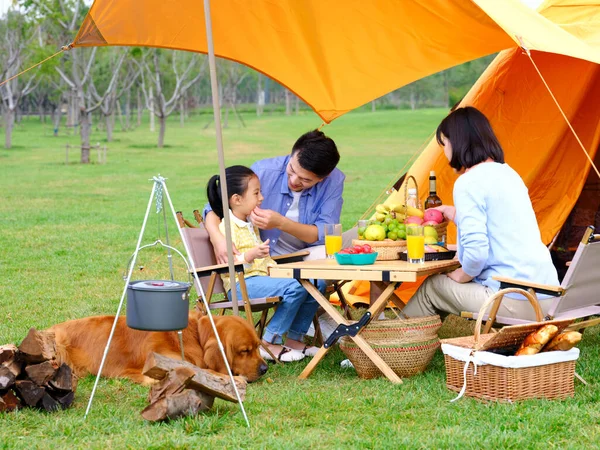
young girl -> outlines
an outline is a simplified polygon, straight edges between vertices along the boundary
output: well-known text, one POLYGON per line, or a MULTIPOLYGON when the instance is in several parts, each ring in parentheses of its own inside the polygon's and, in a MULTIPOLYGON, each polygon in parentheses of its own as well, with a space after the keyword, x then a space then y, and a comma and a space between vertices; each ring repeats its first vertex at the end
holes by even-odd
MULTIPOLYGON (((276 264, 269 255, 269 241, 261 242, 257 228, 247 220, 253 210, 260 205, 263 199, 258 178, 252 170, 244 166, 232 166, 226 169, 229 210, 233 243, 240 253, 235 259, 244 263, 244 277, 249 297, 280 296, 282 300, 264 333, 263 342, 280 361, 287 362, 300 360, 307 356, 314 356, 319 348, 305 346, 303 340, 319 305, 295 279, 269 278, 267 268, 276 264), (282 337, 287 333, 287 338, 284 347, 282 337)), ((208 200, 213 211, 221 220, 225 216, 222 207, 220 180, 219 175, 215 175, 209 181, 207 187, 208 200)), ((230 297, 231 284, 228 275, 222 275, 225 290, 230 297)), ((269 354, 261 350, 262 357, 269 360, 273 359, 269 354)), ((237 294, 241 298, 240 283, 236 282, 237 294)), ((224 220, 218 228, 225 235, 224 220)))

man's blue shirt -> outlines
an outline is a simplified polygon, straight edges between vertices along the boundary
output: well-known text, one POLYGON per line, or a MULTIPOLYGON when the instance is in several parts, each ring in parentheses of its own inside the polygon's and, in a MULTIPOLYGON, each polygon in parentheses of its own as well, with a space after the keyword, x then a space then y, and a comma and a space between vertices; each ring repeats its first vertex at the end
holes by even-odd
MULTIPOLYGON (((305 246, 323 245, 324 240, 324 225, 328 223, 340 223, 340 219, 343 202, 342 198, 345 176, 337 167, 324 179, 310 188, 302 191, 299 204, 299 223, 318 226, 318 241, 305 246)), ((293 200, 292 192, 288 185, 288 177, 285 170, 292 155, 288 155, 257 161, 251 168, 259 178, 261 185, 261 191, 264 198, 260 209, 269 209, 285 216, 293 200)), ((276 228, 270 230, 260 230, 260 235, 262 240, 270 239, 270 245, 271 251, 275 247, 282 231, 276 228)), ((208 204, 203 211, 204 218, 211 209, 208 204)))

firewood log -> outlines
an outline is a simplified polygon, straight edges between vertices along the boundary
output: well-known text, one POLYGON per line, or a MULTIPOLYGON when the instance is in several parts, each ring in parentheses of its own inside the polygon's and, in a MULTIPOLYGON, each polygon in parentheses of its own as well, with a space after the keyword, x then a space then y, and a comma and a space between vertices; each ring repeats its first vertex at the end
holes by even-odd
MULTIPOLYGON (((194 377, 189 381, 188 387, 231 402, 239 402, 236 395, 229 376, 225 375, 209 370, 199 368, 188 362, 169 358, 165 356, 155 353, 149 353, 143 370, 143 374, 154 379, 161 380, 166 377, 169 371, 178 367, 190 367, 195 373, 194 377)), ((247 381, 241 377, 234 377, 235 382, 242 402, 245 397, 247 381)))
POLYGON ((4 366, 0 366, 0 391, 5 390, 11 387, 15 382, 16 377, 15 376, 10 370, 9 368, 4 366))
POLYGON ((38 364, 34 364, 26 366, 25 371, 30 380, 41 386, 45 385, 46 383, 54 377, 57 372, 58 367, 56 361, 45 361, 38 364))
POLYGON ((75 392, 77 385, 77 378, 68 364, 63 363, 58 369, 55 375, 52 380, 48 381, 48 386, 54 391, 60 392, 64 395, 70 392, 75 392))
POLYGON ((0 364, 2 364, 6 362, 6 361, 10 361, 14 359, 14 357, 18 350, 15 344, 7 344, 5 345, 0 345, 0 364))
POLYGON ((11 390, 10 390, 0 398, 0 412, 5 411, 13 411, 21 406, 21 402, 11 390))
POLYGON ((170 371, 165 378, 164 378, 157 383, 151 386, 148 398, 149 403, 154 403, 162 397, 179 393, 184 390, 191 379, 195 374, 194 370, 188 367, 179 367, 170 371))
POLYGON ((18 380, 16 383, 16 388, 17 392, 27 406, 35 407, 44 396, 46 392, 45 388, 36 384, 32 381, 28 380, 18 380))
POLYGON ((22 359, 29 364, 41 363, 45 361, 56 359, 56 346, 54 333, 46 331, 37 331, 35 328, 31 328, 28 334, 18 347, 19 352, 22 359))
POLYGON ((182 392, 167 396, 162 398, 145 408, 141 413, 142 417, 149 421, 158 421, 176 418, 189 415, 195 415, 200 411, 208 410, 212 405, 212 401, 214 397, 207 396, 203 393, 195 391, 191 389, 186 389, 182 392))

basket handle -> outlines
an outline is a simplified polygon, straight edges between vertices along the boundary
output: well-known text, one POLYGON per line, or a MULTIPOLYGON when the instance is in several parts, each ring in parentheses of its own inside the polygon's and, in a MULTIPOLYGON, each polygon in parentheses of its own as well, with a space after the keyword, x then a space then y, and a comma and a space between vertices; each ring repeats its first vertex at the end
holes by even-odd
POLYGON ((405 180, 404 189, 404 194, 405 206, 408 206, 408 189, 409 181, 412 180, 414 184, 417 191, 417 203, 416 207, 419 208, 419 200, 418 185, 416 180, 414 176, 410 175, 407 175, 405 180))
POLYGON ((481 327, 485 311, 490 304, 494 303, 490 312, 488 320, 485 327, 485 332, 489 331, 494 322, 496 314, 499 308, 505 294, 510 293, 518 293, 526 297, 534 310, 536 315, 536 320, 540 322, 543 321, 543 313, 536 297, 526 290, 518 288, 508 288, 500 290, 488 298, 480 308, 474 331, 474 337, 475 351, 479 348, 479 340, 481 327))

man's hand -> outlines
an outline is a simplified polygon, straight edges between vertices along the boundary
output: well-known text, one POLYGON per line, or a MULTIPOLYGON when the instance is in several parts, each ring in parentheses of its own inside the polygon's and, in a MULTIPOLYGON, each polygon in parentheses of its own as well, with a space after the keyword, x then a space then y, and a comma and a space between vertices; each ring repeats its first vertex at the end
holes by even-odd
POLYGON ((266 241, 259 245, 253 248, 249 251, 245 253, 247 262, 250 263, 257 258, 264 258, 270 255, 269 238, 266 241))
POLYGON ((462 268, 459 268, 447 274, 448 277, 455 281, 459 283, 466 283, 472 281, 474 277, 472 277, 465 273, 462 268))
POLYGON ((252 223, 260 229, 266 230, 280 228, 283 222, 284 218, 282 215, 272 210, 267 209, 263 209, 256 207, 252 212, 250 216, 252 223))
MULTIPOLYGON (((217 243, 213 243, 213 246, 217 262, 217 264, 224 264, 228 262, 227 249, 226 240, 223 235, 223 239, 219 239, 217 243)), ((233 243, 232 244, 234 260, 236 255, 240 255, 240 253, 237 249, 233 243)))

